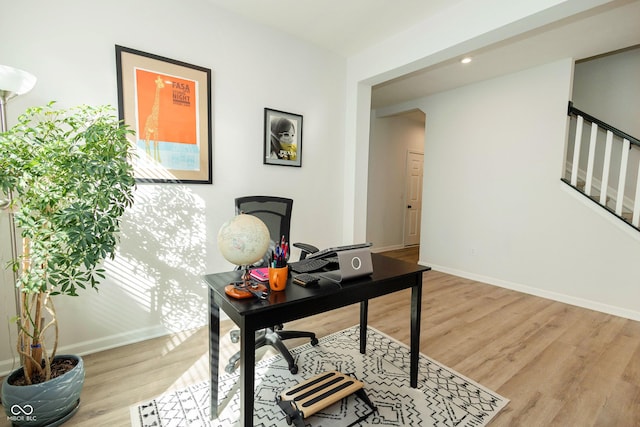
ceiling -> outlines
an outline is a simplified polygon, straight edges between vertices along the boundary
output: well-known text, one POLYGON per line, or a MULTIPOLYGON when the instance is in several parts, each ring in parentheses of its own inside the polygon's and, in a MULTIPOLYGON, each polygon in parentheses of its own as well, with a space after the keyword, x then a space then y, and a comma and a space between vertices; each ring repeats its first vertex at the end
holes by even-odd
POLYGON ((402 0, 399 8, 397 0, 208 0, 210 2, 254 21, 277 29, 309 42, 323 47, 346 57, 387 38, 463 0, 402 0))
MULTIPOLYGON (((469 53, 473 60, 469 65, 460 64, 458 57, 374 86, 372 93, 372 108, 379 108, 399 103, 565 58, 572 57, 578 60, 633 46, 640 46, 640 0, 616 0, 606 5, 501 42, 469 53)), ((347 57, 392 36, 463 0, 403 0, 401 9, 397 2, 388 0, 325 0, 321 1, 301 0, 208 0, 213 3, 253 21, 272 27, 347 57)))

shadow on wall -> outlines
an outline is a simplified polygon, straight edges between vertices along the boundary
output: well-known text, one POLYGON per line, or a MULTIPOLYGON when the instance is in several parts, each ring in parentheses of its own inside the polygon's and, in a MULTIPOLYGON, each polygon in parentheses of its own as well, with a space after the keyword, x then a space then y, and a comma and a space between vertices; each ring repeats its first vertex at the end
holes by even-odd
POLYGON ((131 298, 170 331, 180 331, 201 326, 207 322, 207 293, 201 277, 205 270, 206 243, 205 202, 184 185, 159 185, 139 184, 135 196, 135 204, 126 213, 122 225, 120 250, 115 259, 106 263, 107 272, 131 298))

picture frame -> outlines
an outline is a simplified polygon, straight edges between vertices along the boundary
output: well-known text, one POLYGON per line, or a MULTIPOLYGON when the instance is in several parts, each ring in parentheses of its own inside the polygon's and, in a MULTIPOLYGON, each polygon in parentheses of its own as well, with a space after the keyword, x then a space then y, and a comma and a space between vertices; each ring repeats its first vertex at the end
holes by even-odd
POLYGON ((302 144, 303 116, 301 115, 277 110, 269 108, 264 108, 264 132, 263 155, 263 164, 286 166, 301 167, 302 153, 302 144))
POLYGON ((211 69, 116 45, 116 59, 119 119, 136 132, 130 139, 137 155, 133 158, 135 175, 137 182, 212 184, 212 124, 211 69))

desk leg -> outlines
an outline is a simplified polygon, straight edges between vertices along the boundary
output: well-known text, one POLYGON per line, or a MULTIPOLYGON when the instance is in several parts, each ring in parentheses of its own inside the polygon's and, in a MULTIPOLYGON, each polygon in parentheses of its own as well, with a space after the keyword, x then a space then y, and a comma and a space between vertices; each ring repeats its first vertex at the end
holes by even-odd
POLYGON ((215 303, 212 290, 209 288, 209 362, 211 382, 210 383, 210 419, 214 419, 218 417, 218 393, 219 347, 220 325, 219 306, 215 303))
POLYGON ((411 332, 410 355, 410 386, 413 388, 417 388, 417 382, 419 366, 420 334, 421 313, 422 291, 422 273, 416 275, 416 284, 412 287, 411 298, 411 332))
POLYGON ((366 351, 367 332, 368 314, 368 299, 360 302, 360 353, 365 355, 366 351))
POLYGON ((253 427, 254 397, 255 365, 255 329, 249 328, 245 325, 240 325, 241 334, 240 343, 240 352, 241 352, 239 381, 240 387, 240 425, 246 427, 253 427))

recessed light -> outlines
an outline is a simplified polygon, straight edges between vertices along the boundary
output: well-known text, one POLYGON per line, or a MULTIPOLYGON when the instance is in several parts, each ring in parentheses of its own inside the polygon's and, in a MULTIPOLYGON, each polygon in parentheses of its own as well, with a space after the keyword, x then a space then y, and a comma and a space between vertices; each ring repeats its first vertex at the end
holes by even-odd
POLYGON ((467 64, 471 62, 472 60, 472 58, 470 57, 466 57, 460 60, 462 61, 459 61, 463 64, 467 64))

